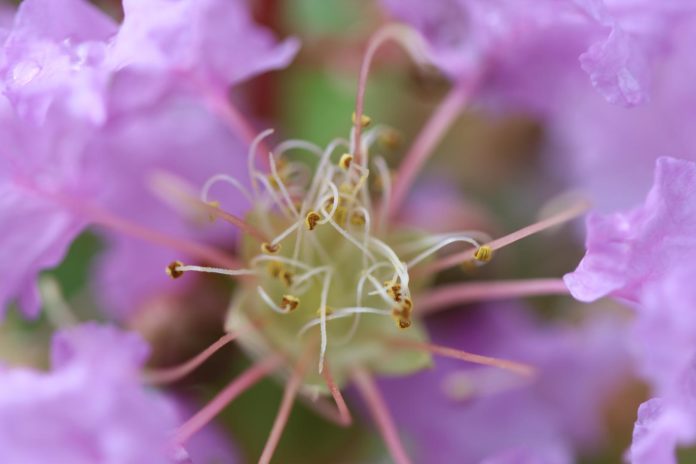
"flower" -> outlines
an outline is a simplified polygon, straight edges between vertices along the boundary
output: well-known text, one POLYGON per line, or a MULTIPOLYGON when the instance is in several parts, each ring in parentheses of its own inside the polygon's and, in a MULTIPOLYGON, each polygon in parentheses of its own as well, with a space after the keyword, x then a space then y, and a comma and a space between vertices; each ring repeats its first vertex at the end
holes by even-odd
POLYGON ((696 442, 696 391, 693 387, 696 370, 696 345, 693 340, 696 333, 696 320, 693 315, 693 307, 696 302, 693 286, 696 270, 694 265, 696 228, 696 162, 671 158, 661 158, 657 160, 654 185, 643 204, 629 211, 605 215, 595 214, 588 218, 587 252, 576 271, 565 276, 565 281, 572 294, 580 300, 589 301, 608 295, 627 301, 635 308, 636 318, 630 335, 640 372, 649 381, 658 396, 641 405, 634 431, 634 439, 630 452, 631 463, 638 464, 651 462, 662 463, 675 463, 675 446, 696 442))
POLYGON ((139 371, 148 353, 148 348, 138 336, 120 331, 112 327, 86 324, 58 333, 54 338, 52 352, 52 370, 47 373, 22 368, 6 369, 0 373, 0 459, 4 462, 40 463, 49 461, 92 464, 123 463, 170 463, 166 453, 167 438, 177 424, 175 411, 169 401, 141 385, 139 371))
POLYGON ((586 243, 587 253, 574 272, 566 275, 564 279, 573 296, 582 301, 592 301, 603 296, 610 295, 632 301, 640 301, 646 284, 662 280, 667 272, 679 265, 688 264, 690 251, 696 244, 696 163, 672 158, 660 158, 656 163, 655 183, 646 200, 644 205, 627 212, 608 215, 594 214, 589 216, 587 222, 588 235, 586 243))
MULTIPOLYGON (((36 273, 59 263, 73 239, 90 223, 104 222, 107 215, 120 214, 122 219, 185 237, 194 236, 202 240, 222 236, 181 216, 181 211, 162 208, 152 189, 153 177, 160 171, 168 171, 196 184, 228 169, 241 169, 243 148, 244 130, 228 126, 226 88, 259 73, 286 65, 298 48, 293 39, 278 47, 269 33, 253 24, 244 5, 238 2, 129 2, 121 26, 84 0, 27 0, 19 7, 0 54, 1 89, 8 99, 0 97, 0 115, 3 146, 0 150, 0 190, 3 194, 0 216, 9 225, 0 241, 7 256, 2 265, 11 277, 0 284, 0 302, 3 312, 9 302, 18 300, 25 316, 37 316, 40 304, 34 284, 36 273), (245 37, 245 45, 230 51, 229 43, 240 43, 236 34, 245 37), (175 50, 167 39, 175 36, 184 38, 175 50), (156 53, 173 61, 150 62, 156 53), (172 14, 152 15, 153 7, 172 14), (198 161, 202 152, 208 157, 205 164, 198 161), (133 46, 144 35, 148 40, 133 46), (39 229, 41 236, 28 240, 39 229)), ((131 270, 166 266, 165 253, 154 246, 143 247, 130 239, 106 233, 113 248, 102 261, 101 281, 118 282, 105 297, 111 315, 122 318, 131 314, 166 283, 159 273, 147 273, 134 280, 131 270)), ((238 212, 245 201, 225 203, 229 211, 238 212)))
POLYGON ((630 106, 649 100, 652 65, 659 57, 667 31, 687 15, 694 12, 694 6, 684 3, 668 6, 641 1, 627 8, 613 1, 544 1, 522 2, 511 0, 484 2, 473 0, 442 0, 426 3, 414 1, 383 0, 382 4, 395 17, 412 25, 424 35, 430 46, 434 62, 454 80, 469 79, 485 76, 484 87, 494 86, 494 91, 513 98, 522 96, 527 104, 546 105, 542 100, 561 96, 556 90, 581 67, 589 76, 593 86, 610 102, 630 106))

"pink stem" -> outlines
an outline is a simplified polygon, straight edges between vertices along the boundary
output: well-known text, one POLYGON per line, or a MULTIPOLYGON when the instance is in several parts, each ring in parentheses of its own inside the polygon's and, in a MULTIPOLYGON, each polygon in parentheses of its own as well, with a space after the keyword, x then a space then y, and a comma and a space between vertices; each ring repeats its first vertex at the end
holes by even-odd
POLYGON ((144 374, 145 379, 148 383, 157 385, 174 382, 182 378, 187 375, 202 364, 215 353, 224 346, 231 342, 237 337, 237 333, 227 333, 200 353, 189 360, 179 365, 169 368, 147 370, 144 374))
POLYGON ((549 278, 551 279, 533 279, 466 283, 437 287, 419 297, 416 308, 417 314, 422 315, 430 314, 446 308, 452 305, 482 301, 487 301, 539 295, 564 295, 569 293, 562 279, 549 278))
POLYGON ((282 401, 270 433, 259 460, 259 464, 269 464, 276 449, 283 432, 296 397, 299 390, 307 363, 306 355, 295 368, 285 387, 282 401))
POLYGON ((329 368, 328 363, 325 362, 322 374, 334 400, 338 409, 339 415, 339 423, 344 426, 349 426, 352 422, 352 417, 343 397, 340 391, 334 381, 329 368))
POLYGON ((365 400, 382 436, 386 443, 393 460, 397 464, 410 464, 411 462, 398 435, 395 425, 391 417, 376 385, 369 373, 365 369, 358 368, 354 370, 353 379, 358 389, 365 400))
MULTIPOLYGON (((581 201, 575 205, 561 212, 546 219, 527 226, 512 233, 485 244, 493 250, 497 250, 509 245, 517 241, 544 230, 568 221, 586 212, 589 207, 587 202, 581 201)), ((472 260, 477 249, 472 248, 462 252, 448 256, 432 263, 419 269, 416 274, 422 275, 423 274, 435 273, 453 266, 472 260)))
POLYGON ((456 349, 427 343, 408 340, 394 339, 391 344, 428 352, 439 355, 473 363, 495 367, 512 371, 525 376, 531 376, 536 372, 533 367, 526 364, 503 359, 479 355, 456 349))
POLYGON ((419 134, 402 162, 400 167, 395 176, 390 203, 388 207, 388 217, 393 218, 398 212, 407 195, 409 190, 420 170, 446 132, 455 120, 470 97, 474 84, 471 80, 459 81, 440 104, 419 134))
POLYGON ((180 445, 184 444, 196 433, 207 424, 223 409, 238 396, 272 371, 281 364, 282 358, 279 356, 271 356, 255 364, 234 380, 205 406, 177 430, 173 438, 174 443, 180 445))

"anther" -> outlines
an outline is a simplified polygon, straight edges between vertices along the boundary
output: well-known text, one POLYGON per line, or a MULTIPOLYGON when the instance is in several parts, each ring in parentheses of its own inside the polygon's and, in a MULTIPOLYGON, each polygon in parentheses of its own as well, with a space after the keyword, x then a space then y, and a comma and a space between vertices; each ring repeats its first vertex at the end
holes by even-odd
POLYGON ((183 263, 179 261, 174 261, 168 265, 165 270, 166 270, 167 275, 169 275, 172 279, 176 279, 180 277, 185 273, 181 270, 179 268, 183 266, 183 263))
POLYGON ((338 164, 340 168, 341 168, 346 171, 349 169, 353 160, 353 156, 350 154, 346 153, 341 156, 341 157, 338 164))
POLYGON ((275 244, 267 242, 263 242, 261 246, 261 251, 264 253, 269 254, 273 254, 277 253, 280 249, 280 244, 275 244))
MULTIPOLYGON (((332 307, 328 306, 326 306, 325 309, 325 313, 327 316, 333 314, 334 310, 332 307)), ((321 308, 318 308, 316 311, 316 314, 319 318, 321 315, 321 308)))
POLYGON ((348 213, 347 208, 343 206, 339 206, 336 210, 334 214, 334 219, 339 226, 343 226, 345 225, 348 213))
POLYGON ((295 310, 299 306, 300 300, 296 297, 292 295, 283 295, 280 306, 284 310, 290 312, 295 310))
POLYGON ((395 149, 399 147, 402 141, 400 134, 395 130, 387 130, 380 134, 379 138, 379 142, 386 148, 391 150, 395 149))
POLYGON ((475 260, 481 263, 485 263, 489 262, 492 258, 493 253, 493 249, 487 245, 480 246, 475 252, 474 255, 475 260))
POLYGON ((267 269, 270 276, 274 278, 279 278, 281 274, 281 272, 284 272, 284 268, 283 264, 277 261, 270 261, 268 264, 267 269))
POLYGON ((313 211, 309 211, 306 216, 305 219, 305 225, 307 229, 311 231, 315 229, 321 217, 317 212, 313 211))
MULTIPOLYGON (((360 123, 361 127, 365 128, 369 126, 371 122, 371 118, 368 116, 364 114, 362 114, 360 118, 360 123)), ((354 125, 356 122, 356 115, 354 111, 352 115, 352 121, 354 125)))
POLYGON ((278 277, 283 283, 286 287, 291 287, 293 283, 294 279, 294 277, 292 273, 288 271, 284 270, 279 273, 278 277))
POLYGON ((365 225, 366 221, 366 217, 365 217, 364 213, 363 213, 359 211, 356 211, 352 213, 350 220, 351 224, 358 226, 362 226, 365 225))
POLYGON ((399 328, 404 329, 410 327, 412 323, 411 318, 412 310, 413 306, 412 302, 410 298, 403 298, 401 305, 392 309, 392 314, 399 328))
POLYGON ((387 288, 387 294, 396 302, 400 302, 402 294, 401 291, 401 284, 395 283, 389 281, 384 283, 387 288))

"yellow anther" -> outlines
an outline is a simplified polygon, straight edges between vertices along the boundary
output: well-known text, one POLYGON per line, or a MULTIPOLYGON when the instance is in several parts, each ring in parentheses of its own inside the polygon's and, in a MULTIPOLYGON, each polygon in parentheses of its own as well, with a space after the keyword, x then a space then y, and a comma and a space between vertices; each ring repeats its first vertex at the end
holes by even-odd
POLYGON ((350 167, 353 160, 353 156, 350 154, 346 153, 341 156, 341 157, 338 164, 340 168, 347 171, 350 167))
POLYGON ((267 266, 267 269, 270 276, 274 278, 279 278, 281 274, 281 272, 284 272, 284 267, 282 263, 277 261, 270 261, 267 266))
MULTIPOLYGON (((325 313, 327 316, 332 314, 334 311, 333 307, 327 306, 325 308, 325 313)), ((321 308, 318 308, 316 312, 316 314, 317 316, 321 317, 321 308)))
POLYGON ((354 225, 359 226, 365 225, 366 221, 366 217, 365 217, 364 213, 363 213, 359 211, 356 211, 351 214, 350 222, 354 225))
POLYGON ((343 206, 339 206, 336 210, 334 214, 334 219, 338 225, 344 226, 345 225, 348 213, 347 208, 343 206))
POLYGON ((291 287, 293 283, 294 279, 294 277, 293 273, 284 270, 279 273, 278 277, 281 281, 287 287, 291 287))
POLYGON ((411 298, 403 298, 400 306, 392 308, 392 314, 398 327, 402 329, 406 329, 412 325, 411 317, 413 305, 411 298))
MULTIPOLYGON (((371 122, 371 118, 368 116, 364 114, 362 114, 360 118, 360 126, 364 128, 369 126, 371 122)), ((352 121, 354 125, 356 122, 356 115, 354 111, 352 115, 352 121)))
POLYGON ((493 249, 487 245, 480 246, 475 252, 474 255, 475 260, 481 263, 485 263, 489 262, 492 258, 493 253, 493 249))
POLYGON ((400 302, 402 294, 401 291, 401 286, 399 283, 395 283, 388 280, 385 284, 387 288, 387 294, 396 302, 400 302))
POLYGON ((317 212, 313 211, 309 211, 306 216, 305 219, 305 227, 310 231, 315 229, 318 224, 318 222, 321 218, 321 217, 317 212))
POLYGON ((169 275, 172 279, 176 279, 182 276, 184 272, 178 268, 184 266, 182 262, 180 261, 174 261, 168 265, 165 270, 168 276, 169 275))
POLYGON ((283 310, 290 312, 296 310, 300 303, 300 299, 292 295, 287 294, 283 295, 280 306, 283 310))
POLYGON ((379 141, 384 147, 392 150, 398 148, 402 142, 402 138, 398 131, 394 130, 388 130, 379 135, 379 141))
POLYGON ((280 190, 280 185, 276 179, 276 177, 272 175, 269 174, 267 177, 269 184, 273 189, 274 190, 276 191, 280 190))
POLYGON ((269 254, 273 254, 277 253, 280 249, 281 248, 280 244, 275 244, 267 242, 263 242, 261 246, 261 251, 264 253, 269 254))

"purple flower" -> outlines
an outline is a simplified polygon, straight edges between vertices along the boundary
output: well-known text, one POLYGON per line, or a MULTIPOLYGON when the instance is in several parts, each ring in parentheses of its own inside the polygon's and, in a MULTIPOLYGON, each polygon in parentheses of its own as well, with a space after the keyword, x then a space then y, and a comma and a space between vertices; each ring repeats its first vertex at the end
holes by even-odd
POLYGON ((561 88, 567 79, 582 68, 589 76, 593 86, 610 102, 630 106, 648 101, 650 92, 653 62, 659 58, 666 32, 688 13, 693 13, 694 7, 686 2, 663 5, 641 0, 625 6, 621 2, 596 0, 523 2, 511 0, 483 1, 471 0, 442 0, 431 2, 384 0, 383 4, 395 17, 412 25, 424 35, 430 44, 434 61, 454 80, 471 79, 482 74, 486 77, 485 87, 492 87, 506 95, 537 107, 548 105, 548 101, 562 95, 554 90, 561 88))
MULTIPOLYGON (((194 223, 182 215, 180 207, 168 208, 151 190, 153 175, 164 170, 199 188, 212 175, 241 170, 247 150, 213 107, 226 104, 226 87, 259 73, 286 65, 298 47, 293 39, 279 46, 268 32, 254 25, 244 5, 238 2, 131 2, 126 5, 126 18, 120 27, 84 0, 26 0, 19 9, 0 53, 1 90, 8 98, 0 97, 0 132, 3 142, 0 152, 0 190, 4 195, 0 207, 0 219, 7 225, 1 242, 4 253, 2 264, 9 276, 0 286, 0 300, 3 310, 10 301, 18 300, 25 315, 36 316, 40 303, 34 284, 36 273, 59 263, 72 240, 93 219, 65 208, 64 199, 90 202, 135 222, 180 237, 204 240, 222 236, 222 229, 194 223)), ((103 261, 102 281, 109 282, 111 291, 105 297, 113 314, 123 317, 133 312, 146 297, 165 286, 162 270, 172 259, 171 253, 148 244, 147 248, 129 238, 108 234, 113 247, 103 261), (134 277, 133 269, 143 270, 134 277)), ((242 199, 221 205, 235 213, 245 206, 242 199)))
POLYGON ((640 301, 645 284, 662 280, 666 273, 677 266, 689 263, 689 253, 696 243, 696 164, 689 161, 661 157, 657 162, 654 187, 650 192, 644 205, 624 213, 616 213, 608 215, 592 214, 587 221, 588 234, 586 244, 587 252, 576 271, 565 276, 565 281, 573 296, 582 301, 592 301, 603 296, 610 295, 632 301, 640 301))
POLYGON ((210 85, 218 89, 237 83, 262 72, 287 66, 299 48, 299 42, 295 39, 289 39, 278 45, 272 34, 253 23, 244 1, 206 0, 125 0, 124 5, 125 19, 114 42, 113 54, 110 58, 114 66, 159 72, 189 74, 199 80, 199 84, 210 85))
POLYGON ((140 369, 148 353, 148 348, 138 336, 95 324, 86 324, 60 333, 53 339, 52 370, 46 373, 20 368, 10 369, 0 372, 0 457, 1 462, 31 463, 54 462, 116 464, 167 463, 166 446, 169 435, 177 425, 175 410, 170 402, 140 384, 140 369))
POLYGON ((116 24, 107 16, 83 0, 25 0, 20 6, 14 19, 14 25, 4 44, 0 60, 0 72, 3 76, 5 93, 15 106, 20 115, 29 117, 39 122, 44 120, 51 105, 62 105, 67 113, 99 123, 104 121, 106 114, 104 98, 109 75, 104 63, 108 38, 116 33, 116 24))
POLYGON ((517 307, 489 306, 474 312, 445 314, 431 321, 429 326, 432 337, 440 343, 478 353, 526 362, 539 369, 538 378, 531 380, 492 368, 467 365, 455 360, 436 358, 435 368, 406 378, 382 380, 382 389, 398 424, 414 443, 415 455, 422 462, 479 462, 486 458, 492 463, 570 463, 574 447, 590 447, 602 437, 600 406, 625 373, 625 356, 617 336, 621 329, 615 321, 605 319, 587 323, 580 331, 560 325, 545 326, 533 320, 517 307), (434 416, 438 420, 423 420, 434 416))

